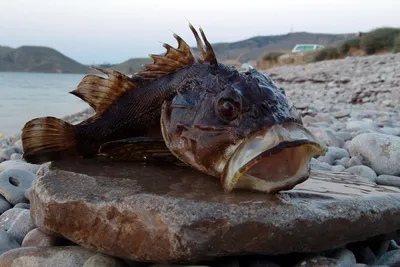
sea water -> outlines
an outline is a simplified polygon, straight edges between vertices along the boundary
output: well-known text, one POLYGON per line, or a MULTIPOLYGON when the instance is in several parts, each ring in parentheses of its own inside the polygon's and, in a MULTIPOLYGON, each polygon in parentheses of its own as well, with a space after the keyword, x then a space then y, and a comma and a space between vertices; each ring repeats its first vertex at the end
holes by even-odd
POLYGON ((76 88, 81 80, 85 76, 84 74, 28 73, 6 72, 0 72, 0 133, 7 135, 16 133, 20 133, 25 123, 33 118, 45 116, 63 117, 83 110, 90 107, 79 98, 68 93, 76 88))

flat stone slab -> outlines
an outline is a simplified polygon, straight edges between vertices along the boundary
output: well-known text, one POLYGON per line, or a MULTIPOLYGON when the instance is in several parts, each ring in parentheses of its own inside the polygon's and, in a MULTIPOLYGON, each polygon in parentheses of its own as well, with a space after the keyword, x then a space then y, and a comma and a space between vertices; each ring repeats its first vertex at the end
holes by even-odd
POLYGON ((164 165, 121 163, 98 160, 83 160, 75 162, 63 162, 53 163, 48 170, 34 181, 31 193, 31 216, 36 225, 45 232, 59 234, 84 247, 115 256, 138 261, 167 262, 193 262, 227 255, 262 254, 274 255, 295 252, 317 252, 337 247, 350 242, 361 241, 374 236, 393 232, 400 229, 400 188, 379 186, 352 174, 335 174, 327 172, 313 171, 309 179, 292 190, 273 195, 240 191, 225 194, 217 179, 204 175, 193 169, 171 165, 164 165))

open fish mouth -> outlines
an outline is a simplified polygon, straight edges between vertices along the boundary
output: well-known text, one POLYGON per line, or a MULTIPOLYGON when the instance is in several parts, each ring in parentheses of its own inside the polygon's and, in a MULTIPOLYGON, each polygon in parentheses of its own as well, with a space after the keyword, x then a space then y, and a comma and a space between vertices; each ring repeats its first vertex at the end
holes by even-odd
POLYGON ((311 158, 316 155, 325 155, 325 150, 317 140, 314 135, 301 125, 291 122, 272 126, 267 129, 259 131, 246 138, 238 147, 228 161, 224 168, 221 178, 221 182, 225 191, 230 191, 234 188, 239 188, 268 193, 275 193, 282 190, 290 190, 296 185, 306 180, 309 176, 311 158))

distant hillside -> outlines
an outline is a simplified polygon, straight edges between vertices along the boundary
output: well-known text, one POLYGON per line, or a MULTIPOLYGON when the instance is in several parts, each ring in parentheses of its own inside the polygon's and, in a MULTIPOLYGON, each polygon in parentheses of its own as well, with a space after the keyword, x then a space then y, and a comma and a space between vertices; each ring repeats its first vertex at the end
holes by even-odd
MULTIPOLYGON (((214 43, 213 48, 219 61, 236 60, 242 63, 253 60, 256 60, 266 52, 275 50, 292 50, 296 44, 312 44, 331 45, 336 44, 345 39, 351 38, 355 34, 326 34, 302 32, 298 32, 294 33, 290 33, 281 35, 267 36, 257 36, 245 40, 229 43, 214 43)), ((193 51, 198 52, 197 47, 193 51)))
MULTIPOLYGON (((291 50, 296 44, 303 43, 312 43, 326 45, 333 45, 338 43, 345 39, 351 38, 355 34, 325 34, 300 32, 281 35, 267 36, 259 36, 240 41, 229 43, 214 43, 213 47, 219 61, 232 65, 237 65, 248 61, 253 62, 269 51, 278 50, 291 50)), ((59 52, 51 48, 35 46, 23 46, 16 49, 4 46, 0 46, 0 71, 42 72, 73 73, 88 73, 88 67, 67 57, 59 52)), ((122 63, 111 65, 97 65, 103 68, 107 68, 116 70, 126 74, 132 74, 141 70, 143 64, 151 63, 153 59, 147 58, 132 58, 122 63)), ((193 48, 194 51, 198 53, 198 48, 193 48)), ((147 51, 151 54, 155 51, 147 51)))
POLYGON ((150 64, 154 61, 150 58, 132 58, 124 62, 113 66, 112 69, 113 69, 122 73, 125 73, 132 74, 139 71, 143 70, 143 69, 142 65, 146 64, 150 64))
POLYGON ((0 47, 0 71, 32 72, 61 73, 87 73, 88 67, 79 63, 51 48, 36 46, 23 46, 16 49, 5 47, 0 47))

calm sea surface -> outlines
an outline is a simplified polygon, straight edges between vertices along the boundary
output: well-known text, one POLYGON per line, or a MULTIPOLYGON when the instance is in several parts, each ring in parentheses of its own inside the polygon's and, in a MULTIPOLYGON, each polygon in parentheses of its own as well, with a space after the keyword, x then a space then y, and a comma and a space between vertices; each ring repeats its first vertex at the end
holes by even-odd
POLYGON ((85 76, 82 74, 53 74, 31 73, 16 73, 0 72, 0 133, 9 134, 20 132, 25 123, 31 119, 43 116, 49 116, 62 117, 74 113, 79 112, 89 107, 87 104, 77 97, 68 93, 76 88, 80 81, 85 76))

